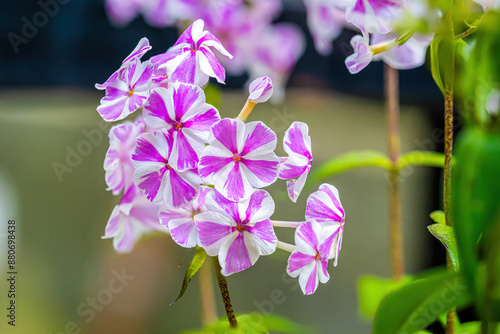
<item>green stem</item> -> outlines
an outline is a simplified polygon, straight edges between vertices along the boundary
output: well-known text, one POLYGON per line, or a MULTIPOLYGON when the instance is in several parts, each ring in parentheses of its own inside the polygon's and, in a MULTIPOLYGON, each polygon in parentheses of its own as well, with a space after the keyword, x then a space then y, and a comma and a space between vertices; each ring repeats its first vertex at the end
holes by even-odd
POLYGON ((400 139, 399 126, 399 94, 398 71, 385 63, 384 71, 385 79, 386 102, 388 125, 388 133, 389 155, 391 163, 391 168, 389 172, 390 190, 390 224, 391 246, 392 278, 397 281, 403 280, 404 272, 403 241, 401 207, 401 200, 399 178, 400 139))
POLYGON ((234 328, 238 325, 234 311, 231 302, 226 278, 222 275, 221 271, 222 269, 219 262, 218 257, 212 257, 217 280, 224 304, 225 309, 226 313, 230 326, 234 328))

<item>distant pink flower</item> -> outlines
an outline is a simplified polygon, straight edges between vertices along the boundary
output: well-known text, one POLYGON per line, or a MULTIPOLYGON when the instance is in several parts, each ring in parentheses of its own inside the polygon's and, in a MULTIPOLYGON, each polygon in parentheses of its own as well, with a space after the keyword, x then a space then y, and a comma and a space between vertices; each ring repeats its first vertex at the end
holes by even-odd
POLYGON ((179 245, 186 248, 191 248, 197 246, 202 246, 196 229, 195 216, 207 210, 205 204, 206 195, 213 190, 208 187, 202 186, 199 191, 198 196, 193 200, 177 208, 171 207, 164 204, 160 209, 159 218, 162 225, 168 228, 173 240, 179 245))
POLYGON ((395 20, 398 19, 402 12, 403 1, 399 0, 353 0, 346 8, 346 20, 360 29, 369 33, 385 34, 392 30, 392 26, 395 20))
POLYGON ((143 113, 146 124, 153 129, 162 129, 167 132, 172 141, 169 162, 170 166, 176 170, 181 171, 197 168, 200 155, 208 142, 211 126, 221 119, 218 112, 213 106, 205 103, 205 95, 203 91, 200 87, 183 83, 175 83, 168 88, 170 89, 158 88, 153 90, 149 99, 143 110, 143 113))
POLYGON ((326 233, 320 224, 314 221, 306 221, 297 228, 295 236, 295 243, 296 247, 290 256, 288 261, 287 272, 291 277, 295 277, 299 276, 299 283, 302 290, 305 295, 309 295, 315 292, 320 282, 325 284, 329 279, 328 268, 328 264, 335 235, 326 233))
POLYGON ((225 79, 225 70, 210 48, 215 49, 223 55, 232 59, 232 55, 228 53, 221 43, 212 33, 203 30, 205 24, 201 19, 196 21, 184 31, 175 44, 166 53, 152 57, 151 62, 157 64, 158 68, 166 67, 169 78, 174 82, 178 81, 203 86, 208 82, 209 77, 215 77, 219 83, 224 83, 225 79))
POLYGON ((264 76, 256 79, 251 82, 249 86, 249 95, 248 100, 254 103, 262 103, 267 101, 272 96, 273 90, 273 86, 272 81, 268 76, 264 76))
POLYGON ((124 69, 124 71, 119 74, 117 78, 106 86, 106 94, 97 110, 105 121, 117 121, 123 119, 144 105, 149 95, 149 90, 151 83, 151 78, 153 71, 153 65, 148 62, 141 63, 138 58, 134 58, 131 64, 124 69))
POLYGON ((369 34, 363 31, 362 30, 363 35, 358 35, 354 36, 351 40, 351 44, 354 50, 354 53, 345 59, 345 63, 350 73, 353 74, 359 73, 363 69, 371 62, 373 57, 373 53, 370 48, 369 41, 369 34))
POLYGON ((140 192, 135 186, 131 186, 125 193, 119 205, 115 206, 110 217, 105 230, 105 235, 101 238, 106 239, 113 238, 113 245, 116 251, 120 253, 130 252, 142 235, 154 231, 166 231, 159 223, 158 215, 159 205, 150 202, 140 192))
POLYGON ((210 133, 209 145, 204 150, 201 156, 198 169, 201 177, 208 183, 214 185, 216 190, 230 200, 237 201, 248 198, 253 192, 254 187, 261 188, 269 185, 276 181, 278 174, 279 160, 274 152, 277 141, 275 133, 261 122, 255 122, 245 123, 239 120, 223 119, 213 126, 210 133))
POLYGON ((145 0, 106 0, 105 5, 106 11, 111 22, 118 26, 124 26, 126 25, 138 16, 139 16, 144 6, 145 0))
MULTIPOLYGON (((382 60, 387 64, 396 69, 403 70, 416 68, 422 66, 425 62, 427 48, 430 44, 434 36, 433 34, 424 35, 415 33, 410 39, 400 46, 395 46, 392 48, 378 54, 373 57, 373 60, 382 60)), ((377 44, 394 40, 398 37, 393 34, 388 34, 382 35, 374 34, 371 36, 372 44, 377 44)))
POLYGON ((309 130, 307 124, 300 122, 293 122, 289 129, 285 133, 283 146, 285 151, 288 155, 288 157, 282 158, 283 160, 280 166, 280 172, 279 177, 287 180, 287 187, 289 198, 295 203, 305 184, 309 172, 312 164, 313 157, 311 147, 311 139, 309 135, 309 130))
POLYGON ((153 133, 144 133, 139 136, 136 141, 136 147, 131 159, 135 169, 134 176, 134 182, 146 195, 149 200, 156 203, 163 201, 167 205, 178 207, 194 199, 197 194, 197 191, 202 181, 198 176, 195 170, 177 171, 170 166, 169 163, 171 148, 167 138, 168 134, 161 131, 153 133))
POLYGON ((120 68, 116 71, 109 77, 105 83, 101 84, 96 84, 95 87, 100 90, 104 90, 111 83, 117 80, 119 76, 123 77, 122 73, 124 72, 125 68, 134 63, 135 59, 141 59, 144 54, 151 49, 148 39, 144 37, 138 43, 134 50, 124 59, 120 68))
POLYGON ((334 265, 337 266, 339 252, 341 248, 342 242, 345 219, 345 212, 341 204, 338 190, 333 186, 325 183, 320 186, 318 191, 311 194, 308 199, 307 202, 305 217, 307 221, 313 220, 319 223, 328 231, 333 235, 335 235, 331 257, 335 258, 334 265))
POLYGON ((218 256, 223 275, 228 276, 253 266, 260 256, 273 254, 276 248, 277 240, 269 217, 273 214, 275 206, 271 197, 265 190, 255 190, 249 199, 239 202, 230 201, 216 191, 209 193, 206 200, 207 211, 196 215, 195 219, 200 240, 203 247, 210 256, 218 256))
POLYGON ((117 195, 123 190, 127 190, 133 183, 133 175, 134 169, 131 161, 131 157, 134 150, 136 137, 140 134, 144 132, 144 122, 141 116, 134 123, 130 122, 126 122, 112 127, 109 133, 109 139, 110 146, 106 154, 104 165, 104 169, 106 173, 105 177, 108 189, 112 191, 113 195, 117 195))

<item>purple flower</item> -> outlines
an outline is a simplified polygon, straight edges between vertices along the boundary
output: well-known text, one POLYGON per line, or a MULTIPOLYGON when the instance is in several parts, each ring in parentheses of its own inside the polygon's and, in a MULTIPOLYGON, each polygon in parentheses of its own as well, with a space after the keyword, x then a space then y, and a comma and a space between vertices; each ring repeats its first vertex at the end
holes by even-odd
POLYGON ((182 247, 189 248, 197 246, 201 246, 194 218, 197 215, 207 210, 205 204, 206 195, 213 190, 208 187, 202 186, 199 191, 198 196, 190 202, 178 208, 170 207, 164 204, 160 209, 159 216, 160 223, 169 229, 171 235, 173 240, 182 247))
POLYGON ((105 0, 105 8, 109 18, 112 23, 118 26, 125 26, 134 19, 140 14, 144 5, 144 0, 105 0))
POLYGON ((249 86, 249 95, 248 100, 254 103, 262 103, 267 101, 272 96, 273 90, 273 86, 272 81, 268 76, 264 76, 256 79, 251 82, 249 86))
POLYGON ((153 129, 163 128, 172 140, 169 161, 170 166, 177 171, 182 171, 197 168, 200 155, 204 149, 209 137, 211 126, 221 119, 218 112, 213 106, 205 103, 205 95, 203 91, 200 87, 183 83, 175 83, 168 88, 170 89, 158 88, 153 90, 143 111, 145 121, 148 126, 153 129))
POLYGON ((346 58, 345 63, 348 69, 351 74, 355 74, 359 72, 367 66, 371 62, 373 57, 373 53, 369 45, 369 34, 362 30, 363 35, 358 35, 354 36, 351 40, 351 44, 354 50, 354 54, 351 55, 346 58))
POLYGON ((322 55, 328 55, 333 51, 332 43, 342 32, 345 21, 345 13, 343 9, 339 8, 338 4, 334 1, 328 0, 304 0, 307 12, 307 22, 317 51, 322 55))
POLYGON ((252 266, 261 255, 270 255, 275 251, 277 240, 269 217, 273 214, 275 206, 271 197, 265 190, 255 190, 249 199, 239 202, 232 202, 216 191, 209 193, 206 200, 207 211, 196 215, 195 219, 200 240, 203 247, 210 256, 218 255, 223 275, 227 276, 244 270, 252 266))
MULTIPOLYGON (((426 51, 434 36, 433 34, 427 35, 417 34, 416 32, 410 39, 400 46, 396 46, 378 54, 373 57, 373 60, 382 60, 393 68, 401 70, 417 68, 421 66, 425 63, 426 51)), ((374 34, 372 36, 372 43, 376 44, 393 41, 398 36, 391 34, 382 35, 374 34)))
POLYGON ((302 290, 305 295, 309 295, 315 292, 318 286, 319 282, 326 283, 329 279, 329 275, 327 271, 328 267, 328 263, 335 235, 326 232, 319 223, 312 221, 307 221, 299 226, 296 231, 295 238, 296 247, 290 256, 288 261, 287 272, 291 277, 295 277, 299 276, 299 283, 302 290))
POLYGON ((154 231, 164 231, 164 228, 159 224, 158 215, 159 205, 149 202, 138 190, 135 186, 131 186, 125 193, 119 205, 115 206, 110 217, 105 230, 105 234, 102 238, 104 239, 113 238, 113 245, 116 251, 120 253, 130 252, 136 243, 143 234, 154 231))
POLYGON ((305 216, 307 221, 313 220, 319 223, 328 231, 333 235, 335 235, 331 257, 335 258, 334 265, 337 266, 339 252, 341 248, 345 219, 345 212, 340 202, 338 190, 333 186, 325 183, 320 186, 318 191, 315 192, 310 195, 307 201, 306 211, 305 216))
POLYGON ((126 122, 112 127, 109 133, 109 139, 110 146, 106 154, 104 163, 105 179, 108 186, 107 190, 111 190, 114 195, 118 195, 122 190, 127 189, 133 184, 133 175, 134 169, 131 160, 131 156, 134 150, 136 137, 140 134, 144 132, 144 122, 141 116, 134 123, 130 122, 126 122))
POLYGON ((289 129, 285 133, 283 146, 285 151, 289 156, 285 158, 280 166, 280 172, 279 177, 287 180, 287 190, 290 199, 295 203, 303 188, 312 164, 313 157, 311 147, 311 139, 309 135, 309 130, 307 124, 300 122, 293 122, 289 129))
POLYGON ((198 169, 201 177, 207 182, 214 185, 216 190, 231 200, 237 201, 248 198, 253 192, 253 187, 260 188, 267 186, 275 182, 278 176, 279 159, 274 152, 277 141, 275 133, 261 122, 255 122, 245 123, 239 120, 223 119, 213 126, 210 133, 209 144, 202 153, 198 169))
POLYGON ((106 86, 106 94, 97 110, 105 121, 117 121, 123 119, 136 110, 144 105, 149 95, 149 90, 151 83, 151 78, 153 71, 153 65, 149 62, 141 63, 138 58, 134 58, 131 64, 124 69, 123 72, 120 72, 117 78, 106 86))
POLYGON ((194 22, 179 38, 172 48, 165 53, 151 58, 151 62, 157 64, 158 68, 166 67, 168 76, 173 82, 177 81, 194 84, 200 86, 206 85, 210 76, 216 78, 218 82, 224 83, 225 79, 225 70, 210 48, 215 49, 225 56, 232 58, 231 54, 228 53, 217 38, 211 33, 207 31, 203 31, 204 25, 204 21, 200 19, 194 22))
POLYGON ((134 62, 136 58, 141 59, 144 54, 151 49, 148 39, 144 37, 139 42, 135 48, 123 61, 121 67, 110 76, 105 83, 101 84, 96 84, 95 87, 100 90, 105 90, 108 85, 116 80, 124 70, 124 69, 130 65, 134 62))
POLYGON ((402 12, 402 1, 398 0, 354 0, 346 7, 346 20, 354 25, 363 31, 370 33, 384 34, 391 31, 393 22, 398 19, 402 12))
POLYGON ((196 197, 198 188, 202 181, 197 174, 195 170, 177 171, 169 165, 169 161, 171 149, 168 138, 168 134, 161 131, 153 133, 144 133, 139 136, 136 141, 136 147, 132 158, 132 162, 135 169, 134 174, 134 182, 146 195, 149 200, 156 203, 164 201, 166 205, 178 207, 192 200, 196 197))

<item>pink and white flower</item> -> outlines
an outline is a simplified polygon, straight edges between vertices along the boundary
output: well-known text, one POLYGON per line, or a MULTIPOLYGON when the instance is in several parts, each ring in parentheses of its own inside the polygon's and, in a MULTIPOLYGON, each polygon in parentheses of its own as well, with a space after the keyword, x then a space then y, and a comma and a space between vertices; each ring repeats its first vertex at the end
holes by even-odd
POLYGON ((183 171, 197 168, 200 155, 208 142, 211 126, 221 119, 218 112, 213 106, 205 103, 205 95, 203 91, 200 87, 183 83, 175 83, 168 88, 170 89, 158 88, 153 90, 143 110, 143 113, 146 124, 153 129, 164 129, 168 134, 171 139, 171 150, 169 160, 169 165, 174 169, 178 171, 183 171))
POLYGON ((338 261, 338 256, 341 248, 342 242, 345 219, 345 212, 341 204, 338 190, 334 186, 325 183, 320 186, 318 191, 311 194, 308 199, 307 202, 305 217, 308 222, 314 220, 320 224, 335 237, 332 249, 331 257, 336 259, 334 261, 334 266, 336 266, 338 261))
POLYGON ((157 64, 158 68, 166 67, 169 78, 173 81, 178 81, 193 84, 199 86, 205 85, 210 77, 216 78, 218 82, 224 83, 225 79, 225 70, 210 48, 213 48, 226 57, 232 58, 232 55, 228 53, 221 43, 212 33, 203 30, 204 26, 204 21, 199 19, 186 29, 174 45, 165 53, 151 58, 151 62, 157 64))
POLYGON ((283 146, 285 151, 288 155, 288 157, 282 158, 282 162, 280 166, 280 171, 279 178, 287 180, 287 190, 290 199, 295 203, 306 182, 312 163, 313 157, 311 147, 311 139, 309 135, 309 130, 307 124, 300 122, 293 122, 289 129, 285 133, 283 146))
POLYGON ((159 223, 158 216, 159 205, 150 202, 140 192, 135 186, 131 186, 125 193, 119 205, 115 206, 110 217, 105 230, 105 235, 101 238, 106 239, 113 238, 113 245, 116 251, 120 253, 130 252, 143 234, 155 231, 166 231, 159 223))
POLYGON ((135 185, 142 190, 150 201, 157 203, 164 201, 166 205, 178 207, 192 200, 196 197, 199 187, 202 181, 197 174, 195 170, 177 171, 170 166, 169 163, 171 148, 168 138, 168 134, 161 131, 153 133, 143 133, 137 138, 135 150, 132 156, 132 163, 135 169, 133 177, 135 185))
POLYGON ((350 43, 354 50, 354 53, 346 58, 345 63, 350 73, 353 74, 359 73, 363 69, 371 62, 373 57, 373 53, 370 48, 369 41, 369 34, 362 30, 362 35, 357 35, 352 38, 350 43))
POLYGON ((216 191, 209 193, 206 199, 207 211, 195 216, 196 225, 202 246, 210 256, 218 256, 223 275, 228 276, 253 266, 260 256, 272 254, 276 248, 277 241, 270 218, 275 208, 274 202, 269 194, 263 190, 255 190, 249 198, 240 202, 234 202, 227 199, 221 194, 216 191))
POLYGON ((210 132, 209 145, 204 150, 201 156, 198 169, 201 177, 208 183, 214 185, 216 190, 230 200, 237 201, 248 198, 253 194, 253 188, 262 188, 275 182, 278 176, 279 160, 274 152, 277 143, 276 134, 262 122, 255 122, 245 123, 239 120, 224 119, 214 124, 210 132))
POLYGON ((205 204, 206 195, 213 190, 208 187, 202 186, 199 191, 198 196, 190 202, 178 208, 170 207, 164 204, 160 209, 159 218, 161 224, 169 229, 172 239, 179 245, 186 248, 191 248, 197 246, 202 247, 198 234, 194 217, 199 214, 207 210, 205 204))
POLYGON ((291 277, 295 277, 299 276, 299 283, 302 290, 305 295, 309 295, 315 292, 320 282, 325 283, 329 280, 328 267, 328 261, 331 257, 331 250, 335 235, 326 232, 324 228, 318 223, 314 221, 307 221, 299 226, 296 231, 295 238, 295 249, 290 256, 288 261, 287 272, 291 277))
POLYGON ((268 76, 264 76, 256 79, 251 82, 249 86, 249 95, 248 100, 254 103, 262 103, 268 101, 272 95, 273 91, 273 87, 272 80, 268 76))
POLYGON ((135 141, 138 135, 144 132, 144 122, 141 116, 134 123, 130 122, 126 122, 112 127, 109 133, 109 139, 110 146, 106 154, 104 163, 105 179, 108 186, 107 190, 111 190, 114 195, 118 195, 122 190, 126 190, 133 184, 133 175, 134 169, 131 160, 131 156, 135 146, 135 141))
MULTIPOLYGON (((433 34, 427 35, 418 34, 416 33, 401 46, 397 45, 389 49, 374 56, 372 60, 382 60, 387 64, 396 69, 403 70, 416 68, 422 66, 425 62, 427 48, 430 44, 434 36, 433 34)), ((373 34, 371 37, 373 44, 378 44, 393 41, 398 37, 393 34, 387 34, 383 35, 373 34)))
POLYGON ((123 72, 120 72, 115 80, 106 85, 106 94, 97 110, 105 121, 117 121, 123 119, 144 105, 149 95, 149 89, 152 81, 151 77, 154 69, 153 65, 149 62, 141 63, 138 58, 134 58, 128 66, 124 68, 123 72))
POLYGON ((369 33, 385 34, 391 31, 393 23, 401 16, 403 9, 401 0, 353 0, 346 8, 346 20, 360 29, 369 33))

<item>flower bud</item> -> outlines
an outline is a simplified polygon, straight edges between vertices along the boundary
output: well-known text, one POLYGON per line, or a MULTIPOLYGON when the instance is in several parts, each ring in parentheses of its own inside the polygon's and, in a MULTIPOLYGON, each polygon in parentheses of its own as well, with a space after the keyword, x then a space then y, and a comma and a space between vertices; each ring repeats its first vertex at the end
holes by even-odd
POLYGON ((256 79, 250 83, 249 90, 249 94, 248 100, 254 103, 262 103, 268 101, 271 96, 273 92, 273 87, 272 80, 268 76, 264 76, 256 79))

